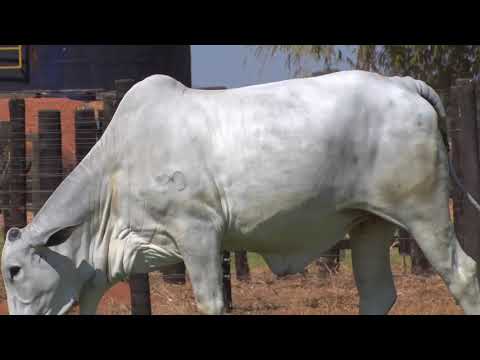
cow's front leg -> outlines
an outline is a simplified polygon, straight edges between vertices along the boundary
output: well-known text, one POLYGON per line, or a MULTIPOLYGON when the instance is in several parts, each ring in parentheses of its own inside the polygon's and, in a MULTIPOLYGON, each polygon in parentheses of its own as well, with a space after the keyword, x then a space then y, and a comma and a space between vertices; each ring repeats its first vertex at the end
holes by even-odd
POLYGON ((80 311, 80 315, 96 315, 98 305, 104 294, 104 291, 90 291, 84 293, 80 296, 79 303, 80 311))
POLYGON ((199 311, 205 314, 212 315, 218 315, 223 314, 224 310, 223 288, 222 284, 221 249, 217 233, 212 227, 205 225, 199 225, 190 230, 183 241, 183 253, 184 261, 193 289, 199 311))
POLYGON ((80 315, 95 315, 97 311, 98 304, 99 304, 103 296, 109 287, 106 280, 105 276, 97 274, 97 276, 86 283, 80 295, 79 302, 80 311, 80 315))

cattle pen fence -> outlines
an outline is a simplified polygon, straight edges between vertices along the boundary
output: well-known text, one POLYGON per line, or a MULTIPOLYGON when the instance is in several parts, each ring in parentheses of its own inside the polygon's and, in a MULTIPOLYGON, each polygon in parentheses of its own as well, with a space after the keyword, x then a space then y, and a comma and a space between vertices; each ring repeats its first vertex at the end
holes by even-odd
MULTIPOLYGON (((86 155, 102 135, 112 118, 119 101, 135 82, 126 78, 115 82, 115 90, 90 89, 57 91, 32 91, 0 94, 0 205, 5 233, 12 227, 23 227, 30 221, 60 183, 86 155), (2 101, 6 109, 2 114, 1 108, 2 101)), ((456 171, 466 188, 476 199, 480 199, 480 83, 470 79, 458 79, 451 88, 438 91, 446 107, 450 156, 456 171)), ((464 250, 476 260, 480 259, 480 215, 467 199, 464 193, 452 186, 451 199, 451 214, 455 224, 455 230, 464 250)), ((132 314, 141 315, 151 314, 149 275, 136 274, 129 279, 132 314)), ((392 239, 393 245, 399 247, 399 253, 412 258, 412 268, 428 268, 429 264, 414 241, 407 232, 401 230, 396 238, 392 239)), ((231 274, 231 253, 223 252, 224 292, 228 312, 232 307, 231 274)), ((164 280, 181 284, 186 282, 186 273, 184 264, 178 264, 162 271, 164 280)), ((246 252, 235 252, 236 279, 249 281, 250 275, 246 252)), ((349 248, 348 239, 339 239, 339 244, 325 254, 328 263, 338 264, 340 251, 349 248)), ((202 88, 209 90, 226 89, 223 87, 202 88)))

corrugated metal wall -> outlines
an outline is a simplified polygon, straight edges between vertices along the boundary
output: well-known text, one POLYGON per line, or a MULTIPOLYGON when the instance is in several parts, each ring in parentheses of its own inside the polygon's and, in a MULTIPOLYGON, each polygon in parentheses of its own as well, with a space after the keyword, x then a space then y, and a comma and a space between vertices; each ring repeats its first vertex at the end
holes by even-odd
POLYGON ((152 74, 164 74, 172 76, 186 85, 191 87, 191 63, 190 46, 186 45, 29 45, 28 49, 29 73, 29 82, 0 81, 0 91, 27 90, 91 89, 98 88, 109 90, 114 89, 114 80, 129 78, 139 81, 152 74))

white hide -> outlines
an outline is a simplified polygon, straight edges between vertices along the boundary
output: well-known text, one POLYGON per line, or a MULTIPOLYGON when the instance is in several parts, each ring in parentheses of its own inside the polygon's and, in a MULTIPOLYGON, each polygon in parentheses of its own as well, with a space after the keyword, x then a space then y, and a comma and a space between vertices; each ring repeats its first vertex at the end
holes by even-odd
POLYGON ((360 295, 361 313, 386 313, 396 298, 385 245, 391 238, 395 224, 410 230, 467 313, 478 312, 478 285, 474 280, 474 263, 458 246, 448 216, 448 172, 446 152, 439 130, 444 129, 444 110, 436 93, 425 84, 410 78, 389 78, 361 71, 348 71, 313 78, 292 80, 237 89, 209 91, 188 89, 168 76, 152 76, 134 86, 125 96, 104 135, 82 162, 59 187, 17 240, 8 240, 3 253, 2 266, 11 313, 59 313, 73 301, 79 300, 82 313, 93 313, 101 296, 110 286, 136 272, 146 272, 183 260, 190 276, 199 309, 204 313, 217 314, 223 311, 221 251, 243 249, 263 254, 274 272, 284 274, 298 271, 341 239, 352 229, 355 273, 360 295), (72 234, 55 236, 57 243, 52 247, 50 237, 67 226, 76 229, 72 234), (51 258, 53 253, 62 255, 68 265, 58 269, 51 258), (32 300, 36 306, 24 307, 17 304, 20 297, 32 300), (9 276, 14 265, 22 268, 16 277, 9 276), (47 248, 52 254, 38 257, 47 248))

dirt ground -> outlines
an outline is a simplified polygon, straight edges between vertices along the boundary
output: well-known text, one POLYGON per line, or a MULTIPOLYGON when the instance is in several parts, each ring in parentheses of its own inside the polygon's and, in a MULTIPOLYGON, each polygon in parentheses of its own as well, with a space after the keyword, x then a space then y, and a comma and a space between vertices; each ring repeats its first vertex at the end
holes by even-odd
MULTIPOLYGON (((358 297, 350 267, 342 264, 339 273, 332 275, 319 276, 318 267, 311 265, 305 275, 296 275, 279 279, 266 268, 259 267, 252 270, 252 278, 250 282, 238 282, 233 275, 232 281, 233 315, 356 315, 358 311, 358 297)), ((393 265, 398 297, 397 301, 390 314, 399 315, 463 315, 462 310, 457 306, 439 276, 423 277, 404 273, 401 266, 393 265)), ((194 315, 198 313, 195 307, 191 286, 187 280, 187 285, 175 285, 164 282, 159 273, 152 273, 150 277, 151 289, 152 311, 154 315, 194 315)), ((98 314, 103 315, 130 315, 130 291, 127 283, 120 283, 107 293, 100 304, 98 314)), ((0 313, 7 314, 4 289, 0 287, 0 313)), ((71 313, 78 314, 78 309, 74 309, 71 313)))

